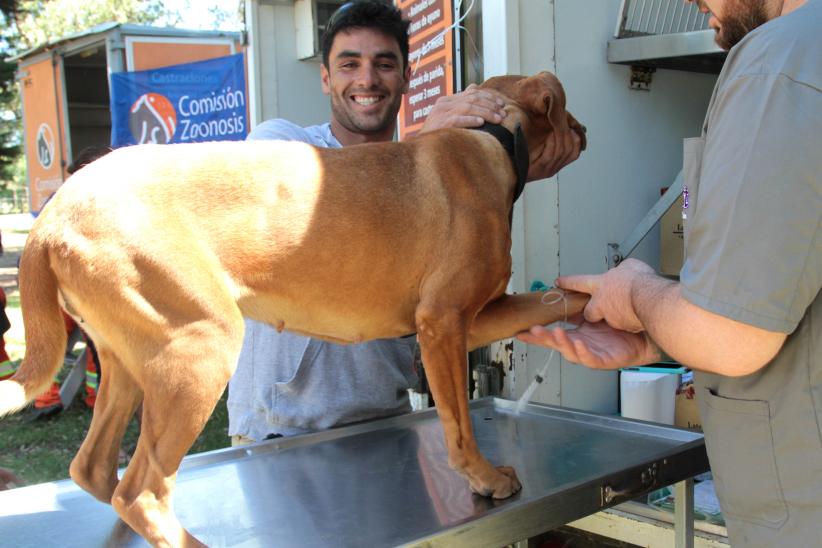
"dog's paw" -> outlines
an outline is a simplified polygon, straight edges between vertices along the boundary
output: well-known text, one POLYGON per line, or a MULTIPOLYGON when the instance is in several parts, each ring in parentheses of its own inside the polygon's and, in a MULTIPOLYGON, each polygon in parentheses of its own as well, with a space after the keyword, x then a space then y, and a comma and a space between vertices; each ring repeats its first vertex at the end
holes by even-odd
POLYGON ((470 482, 469 484, 472 491, 480 495, 497 499, 505 499, 515 494, 520 491, 522 487, 513 468, 506 466, 495 467, 495 473, 490 481, 478 483, 470 482))

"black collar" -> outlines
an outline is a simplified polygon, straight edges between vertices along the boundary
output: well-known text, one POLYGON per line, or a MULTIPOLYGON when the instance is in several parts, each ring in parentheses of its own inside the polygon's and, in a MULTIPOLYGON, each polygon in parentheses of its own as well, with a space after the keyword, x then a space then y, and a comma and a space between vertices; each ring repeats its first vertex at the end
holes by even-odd
POLYGON ((498 124, 491 124, 486 122, 484 125, 474 129, 488 133, 496 138, 505 149, 511 159, 516 176, 516 185, 514 193, 513 203, 517 200, 522 193, 525 185, 529 166, 529 154, 526 141, 520 125, 517 125, 515 133, 512 134, 509 130, 498 124))

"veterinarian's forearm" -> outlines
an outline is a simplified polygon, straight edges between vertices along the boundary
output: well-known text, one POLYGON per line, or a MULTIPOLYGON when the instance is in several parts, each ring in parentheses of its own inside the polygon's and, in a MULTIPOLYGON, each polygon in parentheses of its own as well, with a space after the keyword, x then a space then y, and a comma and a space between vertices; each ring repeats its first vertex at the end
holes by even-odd
POLYGON ((533 292, 515 295, 504 295, 495 301, 485 306, 475 319, 469 332, 467 349, 472 350, 499 340, 509 338, 535 325, 545 325, 571 317, 580 313, 589 299, 589 295, 573 292, 566 292, 557 289, 550 292, 533 292))
POLYGON ((631 296, 634 309, 650 337, 670 356, 693 369, 730 376, 739 376, 752 373, 770 361, 784 342, 785 334, 767 331, 717 315, 694 305, 681 297, 679 284, 654 275, 638 277, 632 288, 631 296))

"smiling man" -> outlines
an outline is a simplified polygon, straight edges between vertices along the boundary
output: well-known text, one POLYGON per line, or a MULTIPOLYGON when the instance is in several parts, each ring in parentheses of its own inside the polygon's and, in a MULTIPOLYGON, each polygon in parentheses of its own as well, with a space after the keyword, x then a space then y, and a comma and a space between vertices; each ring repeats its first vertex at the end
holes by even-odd
MULTIPOLYGON (((411 411, 407 389, 416 386, 417 376, 414 366, 415 336, 352 345, 338 345, 277 330, 265 324, 247 320, 244 344, 236 372, 229 385, 229 432, 235 444, 277 436, 320 430, 362 420, 388 416, 411 411)), ((389 2, 362 0, 345 4, 332 16, 322 40, 323 62, 321 69, 322 89, 331 99, 331 119, 328 123, 304 128, 282 119, 269 120, 254 128, 248 139, 297 140, 321 147, 339 147, 392 140, 399 108, 410 81, 408 26, 400 11, 389 2)), ((486 122, 499 123, 504 115, 501 102, 488 92, 470 86, 464 92, 441 98, 434 106, 422 130, 429 131, 445 127, 476 127, 486 122)), ((529 170, 529 180, 548 177, 579 156, 581 141, 573 131, 574 137, 557 140, 529 170)))
POLYGON ((684 141, 684 194, 685 260, 678 283, 656 275, 650 266, 631 258, 604 274, 560 277, 558 286, 592 294, 581 325, 575 330, 534 328, 519 339, 557 349, 570 361, 601 369, 612 369, 659 360, 659 349, 696 371, 697 398, 715 482, 732 547, 822 546, 822 236, 822 0, 699 0, 700 11, 709 12, 718 45, 730 50, 714 90, 701 136, 684 141))
MULTIPOLYGON (((407 91, 410 78, 410 68, 405 60, 409 54, 398 43, 397 39, 376 28, 355 27, 339 31, 332 37, 328 37, 324 48, 321 75, 323 92, 331 97, 332 117, 330 127, 332 134, 345 146, 367 142, 392 140, 396 124, 396 118, 403 96, 407 91)), ((345 12, 337 17, 345 17, 345 12)))

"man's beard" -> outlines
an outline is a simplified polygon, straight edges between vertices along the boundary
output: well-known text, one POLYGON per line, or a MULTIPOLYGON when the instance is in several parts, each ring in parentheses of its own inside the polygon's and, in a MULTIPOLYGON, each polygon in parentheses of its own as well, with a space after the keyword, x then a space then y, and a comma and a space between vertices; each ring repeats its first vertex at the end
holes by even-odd
POLYGON ((726 14, 720 22, 720 30, 716 33, 715 41, 723 50, 728 50, 738 43, 746 34, 768 21, 763 0, 733 0, 727 2, 725 9, 726 14))

